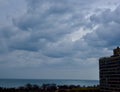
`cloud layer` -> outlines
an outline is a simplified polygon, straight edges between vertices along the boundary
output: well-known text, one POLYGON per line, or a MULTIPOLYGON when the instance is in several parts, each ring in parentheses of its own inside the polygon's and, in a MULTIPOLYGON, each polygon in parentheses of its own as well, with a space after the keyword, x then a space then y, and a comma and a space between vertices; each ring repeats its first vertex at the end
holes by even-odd
POLYGON ((108 56, 112 54, 112 49, 115 47, 120 45, 119 38, 120 30, 120 7, 118 1, 120 0, 108 0, 105 2, 102 0, 98 2, 97 0, 67 0, 22 0, 19 4, 14 0, 10 2, 8 0, 4 1, 0 1, 4 6, 0 7, 1 12, 3 13, 0 24, 0 74, 1 72, 0 78, 15 78, 57 78, 80 79, 98 79, 98 59, 103 56, 108 56), (10 11, 7 16, 5 11, 4 13, 4 8, 6 11, 10 11), (9 7, 13 4, 14 4, 10 10, 9 7), (16 14, 13 13, 16 11, 16 14))

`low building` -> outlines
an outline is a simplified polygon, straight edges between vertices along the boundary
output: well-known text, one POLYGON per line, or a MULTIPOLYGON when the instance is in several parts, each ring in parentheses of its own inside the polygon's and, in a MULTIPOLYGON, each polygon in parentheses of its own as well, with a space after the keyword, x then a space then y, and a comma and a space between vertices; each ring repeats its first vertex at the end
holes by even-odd
POLYGON ((100 79, 100 91, 103 92, 120 92, 120 49, 118 46, 117 48, 113 50, 113 56, 101 58, 99 60, 99 65, 100 79))

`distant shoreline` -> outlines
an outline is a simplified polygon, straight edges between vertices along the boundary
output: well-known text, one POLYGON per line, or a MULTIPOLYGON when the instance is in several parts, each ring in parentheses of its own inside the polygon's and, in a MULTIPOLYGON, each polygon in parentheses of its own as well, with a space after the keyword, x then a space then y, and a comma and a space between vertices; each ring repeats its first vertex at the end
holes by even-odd
POLYGON ((96 79, 46 79, 48 78, 44 79, 36 79, 32 78, 34 79, 30 78, 26 79, 28 78, 0 78, 1 81, 3 79, 12 80, 10 79, 15 80, 88 80, 95 81, 99 81, 99 78, 98 80, 96 79))
POLYGON ((88 86, 99 85, 99 81, 97 80, 78 80, 74 79, 76 80, 72 79, 73 80, 67 79, 0 79, 0 86, 3 87, 8 87, 8 88, 12 87, 16 87, 23 86, 29 83, 29 84, 33 84, 31 85, 35 84, 40 86, 44 84, 49 84, 64 85, 78 85, 85 86, 83 85, 88 86))

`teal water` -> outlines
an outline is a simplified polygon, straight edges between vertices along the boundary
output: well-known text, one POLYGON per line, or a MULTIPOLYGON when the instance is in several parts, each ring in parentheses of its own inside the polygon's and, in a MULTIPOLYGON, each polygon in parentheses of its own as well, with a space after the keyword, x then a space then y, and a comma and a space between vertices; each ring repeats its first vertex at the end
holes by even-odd
POLYGON ((59 79, 0 79, 0 87, 4 87, 8 88, 13 87, 18 87, 23 86, 29 83, 31 84, 35 84, 41 86, 43 85, 41 84, 49 84, 64 85, 76 85, 85 86, 83 85, 88 86, 98 85, 99 83, 99 81, 97 80, 73 80, 59 79))

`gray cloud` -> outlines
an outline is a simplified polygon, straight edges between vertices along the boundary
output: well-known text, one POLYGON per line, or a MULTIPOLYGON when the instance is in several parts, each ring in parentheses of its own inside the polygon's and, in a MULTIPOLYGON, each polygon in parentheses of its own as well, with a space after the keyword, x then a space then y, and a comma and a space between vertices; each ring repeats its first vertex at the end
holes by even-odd
MULTIPOLYGON (((0 78, 9 76, 11 77, 28 78, 26 77, 33 78, 47 78, 46 75, 49 78, 82 78, 98 79, 98 58, 102 56, 109 55, 112 53, 111 50, 115 46, 120 44, 119 41, 120 18, 119 16, 120 12, 118 7, 114 9, 110 7, 112 6, 116 7, 116 4, 112 4, 114 1, 110 4, 111 6, 108 5, 109 1, 107 1, 104 5, 102 0, 99 2, 96 0, 56 0, 28 0, 22 1, 26 6, 22 12, 22 7, 19 9, 21 10, 20 15, 18 12, 14 17, 14 13, 10 13, 12 20, 6 21, 6 24, 0 26, 0 70, 5 69, 4 74, 1 70, 0 72, 2 75, 0 78), (23 74, 27 73, 31 76, 23 76, 23 74), (33 73, 38 76, 32 76, 32 72, 33 73), (98 6, 100 3, 103 7, 98 6), (51 71, 51 74, 47 73, 51 71), (104 6, 107 7, 108 8, 104 8, 104 6), (11 72, 14 71, 14 74, 11 72), (7 67, 7 69, 4 68, 7 67), (73 73, 70 72, 73 71, 73 73), (92 75, 89 74, 92 73, 92 75)), ((16 6, 17 8, 17 4, 13 9, 13 11, 16 6)), ((17 2, 13 0, 14 3, 17 2)), ((6 13, 3 14, 6 15, 6 13)))
POLYGON ((120 37, 119 38, 120 30, 119 32, 120 26, 119 19, 120 17, 119 16, 120 12, 119 7, 120 9, 119 5, 115 10, 111 11, 113 10, 107 9, 102 12, 99 13, 101 14, 96 14, 91 16, 91 22, 96 23, 94 24, 98 26, 96 30, 91 33, 89 33, 89 34, 85 36, 85 38, 89 44, 91 44, 97 46, 102 46, 104 47, 109 46, 107 47, 114 46, 118 46, 120 45, 119 41, 120 37))
MULTIPOLYGON (((61 40, 66 35, 78 30, 79 27, 85 24, 87 20, 85 19, 83 11, 79 12, 81 9, 77 9, 78 4, 77 3, 75 7, 74 4, 73 4, 67 1, 54 1, 56 2, 50 1, 34 1, 30 0, 32 1, 28 1, 28 9, 26 13, 22 16, 20 18, 14 19, 13 20, 14 25, 21 31, 19 35, 15 36, 17 37, 12 39, 17 39, 15 40, 17 41, 13 40, 12 46, 10 47, 17 49, 29 50, 36 51, 41 50, 41 48, 42 47, 47 47, 42 49, 47 49, 49 48, 48 45, 51 44, 51 48, 54 44, 58 43, 57 41, 61 40), (21 34, 23 36, 25 37, 21 37, 21 34), (13 45, 13 43, 14 43, 16 44, 13 45), (67 5, 64 4, 67 3, 67 5), (77 10, 77 11, 75 10, 76 8, 77 10), (72 5, 73 7, 70 6, 72 5), (32 3, 33 2, 35 3, 32 3)), ((64 53, 70 54, 67 52, 63 52, 59 50, 60 51, 55 52, 56 51, 52 50, 56 55, 57 56, 64 55, 64 53), (58 54, 57 52, 58 52, 60 53, 58 54)), ((59 49, 59 43, 58 45, 57 44, 55 48, 59 49)), ((82 1, 79 3, 83 3, 82 1)), ((51 51, 50 53, 50 54, 52 55, 51 51)), ((72 0, 71 2, 73 2, 72 0)), ((47 53, 46 55, 48 55, 47 53)))

